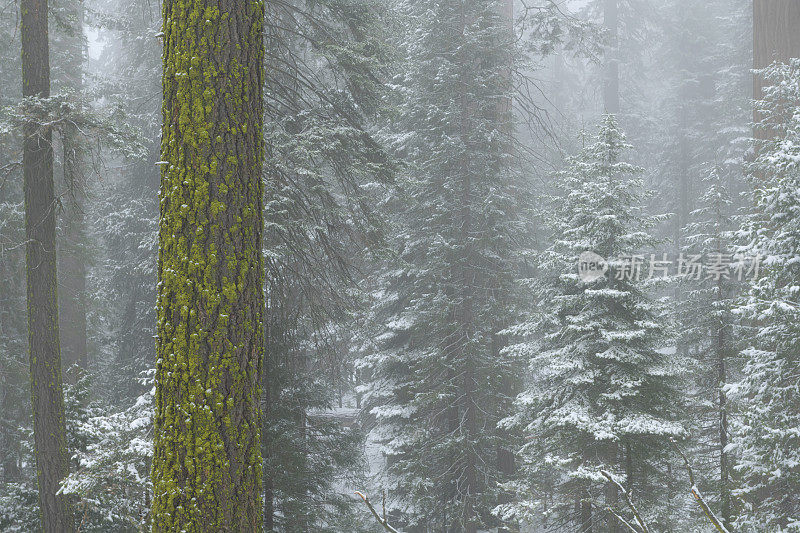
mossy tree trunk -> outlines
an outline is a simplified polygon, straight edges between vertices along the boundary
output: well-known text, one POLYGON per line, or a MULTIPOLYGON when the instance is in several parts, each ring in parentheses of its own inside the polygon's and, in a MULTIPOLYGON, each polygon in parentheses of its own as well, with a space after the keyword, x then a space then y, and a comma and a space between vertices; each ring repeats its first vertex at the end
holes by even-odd
MULTIPOLYGON (((57 494, 60 483, 69 471, 64 412, 58 320, 55 239, 55 206, 53 170, 52 132, 49 126, 40 126, 32 119, 24 125, 23 164, 25 206, 28 322, 34 440, 41 516, 43 529, 46 533, 68 533, 74 530, 66 498, 57 494)), ((23 96, 47 98, 50 92, 50 80, 47 0, 21 0, 21 29, 23 96)))
POLYGON ((163 105, 160 224, 155 431, 153 530, 160 532, 186 531, 255 532, 261 527, 261 477, 259 381, 263 350, 262 187, 263 138, 262 134, 263 2, 168 0, 164 2, 163 105))

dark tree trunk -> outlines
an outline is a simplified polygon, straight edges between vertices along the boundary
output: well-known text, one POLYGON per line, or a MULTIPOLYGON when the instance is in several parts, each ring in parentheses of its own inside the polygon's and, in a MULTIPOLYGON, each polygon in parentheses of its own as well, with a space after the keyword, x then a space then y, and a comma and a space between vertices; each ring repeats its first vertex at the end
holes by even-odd
MULTIPOLYGON (((732 532, 731 492, 729 480, 730 476, 728 454, 725 449, 728 443, 727 397, 724 389, 727 379, 726 345, 725 332, 725 323, 719 323, 717 337, 717 372, 719 429, 720 469, 720 513, 723 524, 732 532)), ((723 296, 722 280, 720 279, 718 284, 719 298, 723 296)))
MULTIPOLYGON (((616 510, 619 504, 620 496, 617 486, 608 482, 605 486, 605 504, 607 508, 616 510)), ((606 513, 607 517, 607 529, 608 533, 621 533, 622 529, 622 524, 610 513, 606 513)), ((619 449, 617 443, 610 443, 607 455, 607 460, 608 464, 617 464, 620 458, 619 449)))
MULTIPOLYGON (((512 444, 501 431, 498 439, 497 458, 497 469, 507 479, 511 477, 515 471, 514 452, 511 448, 512 444)), ((502 101, 498 116, 498 122, 505 134, 509 136, 513 135, 513 120, 507 120, 512 112, 513 101, 510 96, 502 101)), ((514 0, 504 0, 501 5, 501 16, 505 24, 504 32, 506 32, 509 39, 514 40, 514 0)), ((499 394, 507 402, 503 410, 509 409, 517 391, 516 384, 510 375, 503 375, 499 394)), ((505 338, 499 334, 493 333, 491 351, 493 358, 497 361, 501 361, 501 351, 506 342, 505 338)), ((503 72, 504 81, 507 85, 506 89, 510 95, 513 87, 513 57, 508 57, 508 66, 503 72)), ((495 331, 501 331, 506 324, 500 323, 495 326, 495 331)), ((509 499, 501 496, 501 503, 506 503, 509 499)), ((507 531, 501 528, 500 533, 507 531)))
MULTIPOLYGON (((276 337, 280 331, 276 319, 270 315, 269 304, 265 308, 265 354, 263 366, 261 391, 262 395, 262 434, 268 435, 269 425, 273 415, 273 400, 279 396, 275 381, 275 365, 274 360, 277 351, 276 346, 279 342, 276 337)), ((275 505, 275 489, 272 477, 267 473, 262 481, 264 494, 263 509, 263 523, 265 532, 270 533, 274 531, 275 505)), ((270 438, 264 437, 262 441, 263 459, 265 466, 269 466, 271 457, 270 438)))
MULTIPOLYGON (((27 291, 31 390, 40 511, 44 533, 61 533, 74 531, 67 498, 57 495, 60 483, 68 473, 69 468, 65 426, 58 322, 55 238, 55 206, 53 170, 52 132, 49 127, 39 127, 33 120, 24 125, 23 165, 26 230, 27 291)), ((23 97, 49 97, 50 83, 47 0, 21 0, 21 30, 23 85, 23 97)))
POLYGON ((580 533, 592 533, 593 531, 592 504, 591 506, 590 496, 588 492, 581 493, 579 504, 580 518, 580 533))
MULTIPOLYGON (((74 365, 83 370, 87 369, 87 331, 86 302, 86 265, 80 244, 85 240, 83 202, 76 200, 76 204, 66 213, 64 232, 64 246, 59 248, 60 253, 59 270, 61 279, 59 295, 60 305, 60 328, 64 367, 67 371, 66 378, 69 383, 75 383, 77 376, 74 372, 74 365)), ((65 136, 64 141, 65 150, 70 143, 65 136)))
MULTIPOLYGON (((3 364, 0 368, 0 373, 4 378, 0 383, 0 413, 7 417, 0 426, 0 457, 2 457, 3 481, 7 483, 19 482, 21 473, 19 467, 20 447, 20 440, 16 435, 16 427, 19 427, 18 417, 19 409, 15 406, 18 402, 17 390, 24 387, 24 383, 17 383, 13 378, 12 369, 19 361, 8 348, 0 352, 0 360, 3 364)), ((13 300, 16 296, 12 290, 0 290, 0 338, 7 344, 16 332, 12 332, 12 318, 17 315, 13 300)), ((11 254, 4 250, 0 267, 0 280, 13 279, 16 274, 11 254)), ((6 283, 5 288, 11 288, 6 283)))
POLYGON ((63 364, 67 372, 66 379, 73 384, 78 377, 72 372, 74 364, 84 371, 87 367, 87 328, 86 305, 86 266, 84 245, 85 241, 85 219, 82 187, 77 183, 81 180, 79 166, 79 156, 80 148, 77 129, 69 125, 62 130, 63 161, 65 182, 75 189, 71 200, 64 210, 63 239, 59 246, 59 312, 63 364))
POLYGON ((611 114, 618 114, 620 111, 619 88, 619 56, 618 45, 619 19, 618 0, 605 0, 604 9, 604 26, 608 33, 609 39, 607 51, 605 59, 604 80, 604 112, 611 114))
POLYGON ((256 532, 261 526, 261 514, 260 379, 264 340, 262 317, 264 312, 262 243, 263 85, 263 2, 168 0, 164 2, 163 106, 158 303, 156 397, 153 473, 153 532, 191 531, 256 532))

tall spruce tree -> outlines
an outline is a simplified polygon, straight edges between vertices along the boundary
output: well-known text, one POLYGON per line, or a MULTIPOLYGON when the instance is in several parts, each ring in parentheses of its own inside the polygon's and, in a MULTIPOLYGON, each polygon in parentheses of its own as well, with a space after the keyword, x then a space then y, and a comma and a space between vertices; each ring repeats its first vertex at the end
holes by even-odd
POLYGON ((719 511, 719 515, 725 527, 732 528, 733 504, 731 491, 733 486, 731 452, 726 449, 730 439, 730 410, 726 387, 737 374, 738 359, 736 355, 740 330, 733 312, 746 271, 750 269, 746 258, 734 257, 734 240, 733 201, 725 182, 729 179, 722 167, 717 166, 708 171, 700 186, 706 191, 698 200, 698 208, 691 213, 692 222, 684 228, 685 244, 682 257, 686 265, 702 262, 706 268, 699 270, 686 269, 678 273, 683 297, 676 302, 677 320, 681 334, 678 343, 683 346, 690 361, 688 371, 693 383, 688 409, 692 414, 687 424, 691 433, 690 441, 693 445, 692 458, 703 457, 701 473, 709 485, 701 487, 705 495, 713 495, 714 500, 710 501, 719 511), (715 270, 715 264, 733 267, 715 270))
POLYGON ((365 408, 376 424, 373 434, 382 444, 391 506, 400 514, 398 523, 413 530, 474 532, 497 524, 489 511, 498 501, 497 481, 502 477, 497 454, 510 440, 495 427, 510 402, 509 384, 516 375, 512 363, 498 352, 501 342, 497 334, 508 317, 515 266, 516 239, 526 234, 520 218, 520 203, 525 196, 523 180, 513 162, 512 80, 513 48, 506 3, 444 0, 431 3, 403 2, 396 5, 402 21, 398 45, 407 65, 397 78, 400 100, 393 147, 411 164, 403 183, 406 195, 388 204, 399 211, 396 244, 399 258, 385 270, 374 317, 384 324, 376 352, 365 355, 360 366, 372 377, 365 389, 365 408))
POLYGON ((797 84, 800 60, 792 60, 790 64, 776 63, 758 73, 765 83, 755 110, 763 122, 758 126, 772 130, 771 138, 757 142, 757 155, 751 167, 754 178, 753 210, 741 231, 746 243, 745 252, 761 258, 763 268, 751 285, 739 311, 750 320, 751 328, 746 336, 749 341, 743 355, 742 378, 731 387, 731 396, 739 405, 733 421, 734 435, 730 449, 736 456, 735 470, 742 476, 742 485, 733 492, 745 503, 736 522, 736 528, 745 531, 767 530, 776 531, 796 531, 800 525, 800 447, 797 429, 800 425, 800 348, 797 342, 800 304, 798 294, 800 242, 798 228, 800 209, 800 177, 796 165, 800 135, 796 118, 800 105, 800 88, 797 84))
POLYGON ((262 246, 263 76, 263 2, 164 2, 163 101, 161 211, 159 242, 157 352, 153 472, 153 531, 257 531, 261 523, 260 376, 263 353, 262 315, 264 311, 262 246))
MULTIPOLYGON (((676 370, 663 350, 669 342, 663 310, 648 292, 646 281, 650 268, 645 261, 637 273, 635 257, 655 242, 647 232, 659 220, 642 212, 641 169, 625 162, 624 154, 629 148, 612 115, 605 116, 593 143, 567 162, 567 169, 558 174, 558 196, 547 205, 553 244, 543 253, 537 269, 541 274, 526 281, 532 295, 530 319, 507 330, 519 340, 506 350, 506 355, 529 362, 527 389, 516 398, 516 412, 502 423, 523 433, 527 443, 519 449, 521 467, 517 481, 509 485, 517 491, 518 500, 498 507, 498 515, 523 521, 538 521, 546 515, 549 525, 576 531, 615 531, 621 526, 604 508, 617 508, 620 496, 615 489, 604 489, 600 470, 607 470, 629 489, 656 499, 659 468, 670 439, 683 436, 676 370), (609 271, 597 277, 583 278, 578 273, 579 257, 588 250, 606 259, 609 271)), ((653 506, 648 510, 656 515, 660 508, 653 506)))
POLYGON ((392 175, 391 165, 371 129, 382 106, 382 79, 388 54, 382 27, 384 6, 372 0, 307 2, 300 0, 269 6, 265 26, 266 58, 265 103, 266 132, 265 199, 266 312, 265 329, 267 348, 263 378, 264 527, 265 531, 337 531, 357 527, 360 508, 341 489, 343 481, 363 488, 361 432, 333 415, 334 403, 350 392, 346 377, 338 372, 351 364, 340 333, 353 328, 353 312, 360 302, 359 271, 364 259, 380 247, 381 220, 372 204, 372 191, 382 191, 392 175))

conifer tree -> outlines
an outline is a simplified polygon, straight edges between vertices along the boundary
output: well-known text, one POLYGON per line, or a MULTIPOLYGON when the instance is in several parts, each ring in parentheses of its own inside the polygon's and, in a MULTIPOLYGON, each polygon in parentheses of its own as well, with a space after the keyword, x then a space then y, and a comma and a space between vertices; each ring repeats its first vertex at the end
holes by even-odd
POLYGON ((350 392, 346 377, 337 372, 351 363, 340 333, 353 328, 353 314, 360 303, 361 289, 357 284, 364 259, 380 247, 381 220, 371 203, 371 193, 383 190, 393 173, 384 149, 371 129, 383 108, 381 81, 388 55, 381 15, 385 6, 372 0, 334 0, 316 1, 295 0, 271 6, 266 19, 265 141, 268 155, 265 166, 265 260, 267 300, 265 322, 267 352, 263 377, 264 531, 338 531, 355 528, 362 509, 339 489, 346 478, 348 485, 363 486, 361 432, 333 415, 334 403, 350 392))
POLYGON ((729 404, 725 387, 736 377, 738 336, 741 332, 733 312, 747 270, 752 267, 747 258, 734 256, 733 201, 724 181, 729 178, 719 165, 710 170, 701 183, 704 193, 698 200, 698 208, 691 213, 692 222, 683 229, 685 244, 680 257, 682 272, 677 273, 683 296, 676 305, 680 336, 677 343, 684 347, 689 360, 687 373, 693 383, 688 422, 693 446, 692 458, 708 457, 700 470, 710 485, 701 487, 706 495, 714 495, 721 520, 728 528, 732 527, 732 463, 730 451, 726 449, 730 439, 729 404))
POLYGON ((508 359, 497 352, 502 344, 496 333, 507 323, 512 300, 511 283, 516 271, 516 239, 525 237, 520 207, 525 197, 524 180, 514 162, 512 109, 513 83, 510 73, 515 58, 506 3, 444 0, 431 3, 401 2, 397 4, 402 30, 397 42, 407 67, 396 77, 399 101, 398 119, 389 132, 396 152, 410 163, 403 185, 406 195, 387 203, 397 210, 397 260, 384 271, 373 317, 384 326, 378 337, 377 350, 364 356, 360 367, 372 377, 365 389, 365 408, 376 424, 373 436, 382 443, 391 508, 401 515, 395 524, 425 530, 471 532, 498 525, 489 510, 498 502, 497 481, 503 476, 498 457, 511 440, 495 426, 509 404, 516 371, 508 359))
MULTIPOLYGON (((25 275, 25 248, 17 244, 25 241, 23 181, 19 160, 21 141, 18 130, 9 128, 8 134, 0 136, 0 373, 3 377, 0 381, 0 464, 2 471, 0 478, 0 493, 6 492, 7 483, 17 483, 22 481, 22 451, 25 429, 29 424, 30 409, 28 400, 27 329, 24 284, 19 282, 25 275)), ((8 45, 0 49, 0 107, 4 108, 19 104, 21 94, 18 75, 20 71, 19 36, 16 17, 10 13, 17 6, 8 6, 9 16, 0 17, 0 39, 8 45)))
POLYGON ((636 256, 656 242, 646 233, 659 219, 643 214, 641 169, 625 162, 624 153, 630 148, 612 116, 606 115, 592 144, 567 161, 567 168, 558 175, 559 194, 547 208, 551 210, 552 245, 544 253, 536 269, 542 274, 526 281, 532 293, 530 318, 507 331, 519 340, 506 350, 507 355, 529 362, 528 384, 515 401, 515 413, 501 423, 522 432, 527 443, 518 450, 522 466, 516 482, 509 485, 517 491, 518 499, 495 510, 501 517, 536 521, 544 514, 556 524, 569 524, 574 531, 615 531, 620 526, 603 508, 617 508, 619 494, 604 487, 601 469, 609 472, 630 489, 653 495, 660 463, 671 439, 685 434, 679 419, 680 396, 676 388, 678 371, 663 351, 669 340, 662 307, 649 295, 646 282, 652 262, 642 261, 638 272, 636 256), (586 251, 604 258, 609 271, 593 277, 579 276, 578 261, 586 251))
POLYGON ((754 191, 754 208, 741 231, 746 243, 745 253, 760 258, 762 267, 739 310, 749 320, 751 327, 745 337, 749 342, 743 354, 742 378, 731 387, 731 397, 738 403, 737 416, 733 419, 734 437, 729 450, 736 455, 735 469, 742 477, 742 484, 734 493, 745 502, 735 527, 741 530, 793 531, 800 525, 800 449, 797 430, 800 425, 800 351, 798 329, 800 322, 798 288, 800 278, 798 224, 800 209, 800 176, 796 165, 800 135, 796 119, 800 104, 800 88, 797 84, 800 60, 793 60, 788 64, 776 63, 758 73, 765 82, 756 110, 763 122, 758 127, 770 129, 774 135, 757 143, 758 155, 752 164, 754 191))
POLYGON ((261 473, 259 388, 263 349, 262 315, 264 310, 262 245, 263 75, 264 46, 262 30, 265 5, 259 1, 245 3, 182 1, 169 0, 163 6, 163 111, 159 242, 157 348, 153 472, 153 531, 257 531, 261 522, 261 473))

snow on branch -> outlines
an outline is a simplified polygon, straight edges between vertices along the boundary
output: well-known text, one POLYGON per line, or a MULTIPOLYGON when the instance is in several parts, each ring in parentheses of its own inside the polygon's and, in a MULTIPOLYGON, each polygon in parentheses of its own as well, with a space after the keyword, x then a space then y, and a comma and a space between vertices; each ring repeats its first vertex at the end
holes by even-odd
POLYGON ((392 533, 401 533, 389 524, 386 517, 385 502, 385 492, 383 499, 383 516, 381 517, 374 507, 365 494, 359 491, 357 491, 354 493, 361 497, 364 502, 367 506, 372 514, 378 522, 381 525, 388 531, 392 533))
POLYGON ((693 470, 687 457, 678 446, 674 440, 670 440, 674 448, 683 460, 689 475, 691 487, 691 493, 706 516, 720 533, 731 533, 718 518, 711 509, 706 502, 698 488, 695 482, 693 470))
MULTIPOLYGON (((601 469, 600 473, 611 483, 616 486, 616 487, 624 497, 636 520, 643 533, 650 533, 650 531, 631 499, 629 492, 606 471, 601 469)), ((641 533, 612 511, 610 511, 630 529, 635 533, 641 533)))

